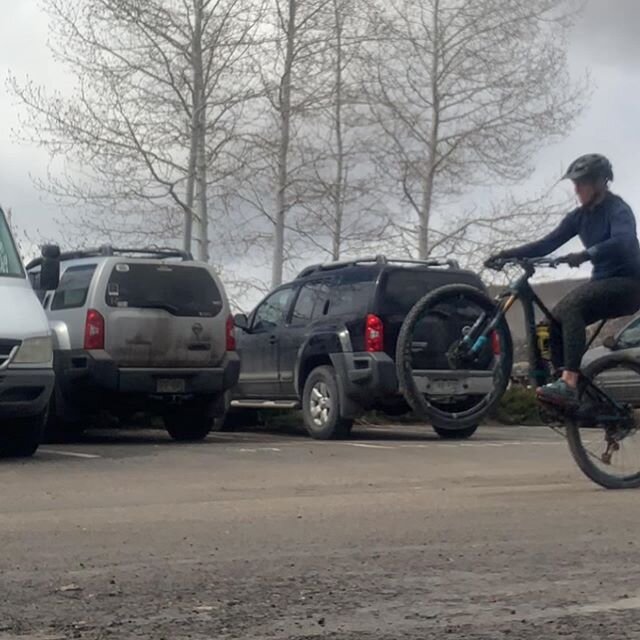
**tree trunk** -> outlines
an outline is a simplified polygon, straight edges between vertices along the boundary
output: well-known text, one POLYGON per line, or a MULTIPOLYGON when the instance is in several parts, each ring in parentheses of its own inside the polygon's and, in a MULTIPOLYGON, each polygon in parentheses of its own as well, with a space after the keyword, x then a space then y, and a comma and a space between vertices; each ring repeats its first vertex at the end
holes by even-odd
POLYGON ((284 72, 281 80, 279 100, 280 114, 280 135, 278 155, 275 227, 274 232, 274 249, 272 271, 272 287, 282 284, 283 274, 285 222, 286 218, 287 204, 286 200, 288 177, 288 159, 290 140, 291 118, 291 73, 293 62, 296 31, 296 18, 297 0, 288 0, 288 21, 286 31, 286 52, 284 64, 284 72))
POLYGON ((437 159, 440 122, 440 112, 438 80, 439 68, 439 46, 440 42, 439 23, 439 8, 440 0, 434 0, 433 9, 433 49, 431 63, 431 120, 428 156, 423 183, 423 195, 420 214, 418 247, 419 251, 419 258, 423 260, 429 258, 430 248, 430 223, 433 201, 435 177, 437 168, 437 159))
POLYGON ((195 124, 195 181, 197 198, 195 203, 198 212, 199 232, 199 242, 198 258, 203 261, 208 262, 209 258, 208 243, 207 176, 206 149, 205 145, 206 127, 206 110, 204 86, 204 77, 202 53, 202 21, 204 9, 203 0, 194 0, 194 32, 193 37, 192 60, 194 76, 194 103, 193 107, 195 124))
POLYGON ((206 132, 206 108, 203 100, 200 109, 201 116, 200 123, 200 134, 198 140, 197 169, 198 191, 198 206, 200 229, 200 234, 201 242, 199 259, 205 262, 209 262, 210 257, 209 250, 209 244, 208 229, 209 225, 207 193, 207 166, 205 140, 206 132))
POLYGON ((195 181, 197 144, 197 130, 196 103, 195 94, 192 99, 193 105, 192 118, 190 126, 191 132, 188 165, 188 171, 186 191, 186 205, 184 208, 184 224, 183 247, 184 251, 191 252, 192 248, 194 207, 195 181))
POLYGON ((342 124, 342 24, 342 18, 338 0, 334 0, 334 9, 336 36, 336 70, 335 105, 335 122, 336 148, 337 155, 336 162, 336 179, 334 193, 335 203, 335 222, 333 239, 332 256, 334 261, 339 260, 341 251, 342 232, 344 209, 343 195, 344 177, 344 148, 342 124))

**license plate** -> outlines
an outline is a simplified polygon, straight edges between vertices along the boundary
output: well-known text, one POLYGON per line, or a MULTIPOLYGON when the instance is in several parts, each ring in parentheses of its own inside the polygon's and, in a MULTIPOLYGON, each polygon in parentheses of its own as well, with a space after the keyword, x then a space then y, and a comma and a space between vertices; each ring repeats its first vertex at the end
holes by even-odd
POLYGON ((158 379, 157 382, 157 393, 184 393, 186 389, 186 384, 184 379, 158 379))
POLYGON ((457 381, 453 380, 433 380, 430 385, 429 393, 435 395, 456 395, 458 389, 458 385, 457 381))

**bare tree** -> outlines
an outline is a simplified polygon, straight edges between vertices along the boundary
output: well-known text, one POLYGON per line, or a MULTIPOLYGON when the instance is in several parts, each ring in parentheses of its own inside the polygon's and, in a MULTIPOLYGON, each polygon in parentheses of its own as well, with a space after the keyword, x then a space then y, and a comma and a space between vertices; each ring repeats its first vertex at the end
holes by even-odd
POLYGON ((326 24, 326 46, 323 66, 328 77, 327 84, 328 93, 318 108, 313 127, 308 127, 308 136, 314 149, 306 181, 306 196, 300 204, 304 215, 296 219, 296 231, 307 239, 310 247, 337 260, 346 252, 355 251, 361 252, 365 244, 378 244, 385 235, 388 225, 383 199, 377 188, 371 156, 371 137, 374 133, 365 116, 360 93, 361 66, 363 62, 362 49, 369 36, 368 5, 358 0, 331 0, 331 12, 326 24))
POLYGON ((27 262, 36 257, 39 252, 39 246, 46 243, 39 229, 32 230, 32 233, 28 232, 22 224, 20 224, 19 215, 16 215, 11 207, 4 209, 0 202, 0 213, 4 211, 6 218, 8 224, 23 262, 27 262), (37 242, 34 235, 40 239, 37 242))
POLYGON ((41 186, 59 198, 62 203, 83 206, 82 230, 120 237, 133 233, 156 242, 174 238, 182 232, 184 248, 190 250, 195 221, 200 259, 209 260, 209 206, 223 191, 224 183, 243 161, 242 146, 238 143, 237 126, 247 99, 253 94, 251 75, 247 73, 247 58, 261 17, 261 0, 47 0, 43 0, 52 27, 51 50, 75 80, 76 90, 69 98, 59 92, 50 93, 31 83, 21 84, 11 77, 10 87, 26 108, 22 135, 49 149, 55 170, 41 186))
POLYGON ((532 174, 531 159, 539 148, 567 133, 584 102, 585 84, 573 84, 568 76, 565 37, 570 24, 571 3, 564 0, 392 0, 377 7, 377 37, 369 43, 370 65, 363 86, 382 137, 377 156, 382 177, 391 175, 410 214, 404 218, 418 222, 413 245, 422 259, 438 251, 449 254, 473 237, 505 224, 509 217, 473 208, 462 217, 451 214, 450 204, 480 185, 517 183, 532 174))
POLYGON ((489 281, 495 279, 495 273, 484 271, 483 263, 490 254, 528 242, 534 237, 541 236, 557 224, 573 205, 567 200, 553 196, 550 191, 543 195, 527 198, 517 198, 511 195, 471 211, 462 212, 458 218, 453 220, 448 233, 439 232, 433 235, 432 244, 432 254, 442 256, 454 255, 465 267, 484 274, 489 281))
POLYGON ((307 179, 309 170, 314 164, 317 151, 309 137, 310 129, 329 93, 330 78, 324 70, 325 53, 330 45, 327 39, 327 24, 331 17, 331 0, 273 0, 269 17, 263 24, 265 36, 263 46, 256 51, 256 65, 263 91, 263 101, 256 109, 258 116, 255 126, 251 127, 252 155, 247 177, 244 181, 243 200, 259 215, 259 219, 250 218, 254 229, 252 246, 268 241, 272 243, 272 285, 276 286, 282 281, 285 262, 296 243, 287 241, 287 231, 295 232, 296 224, 291 218, 292 212, 309 196, 307 179))

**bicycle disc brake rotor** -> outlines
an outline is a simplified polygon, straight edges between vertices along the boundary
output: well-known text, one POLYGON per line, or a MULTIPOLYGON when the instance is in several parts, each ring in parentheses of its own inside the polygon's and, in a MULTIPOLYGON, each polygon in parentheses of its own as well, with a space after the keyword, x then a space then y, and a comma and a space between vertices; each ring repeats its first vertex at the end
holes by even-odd
POLYGON ((450 346, 446 353, 448 363, 451 369, 455 370, 460 369, 464 369, 466 365, 470 362, 469 352, 461 339, 450 346))
POLYGON ((450 345, 446 353, 447 360, 450 368, 455 370, 460 369, 464 369, 479 365, 481 359, 479 354, 475 354, 471 351, 471 347, 469 343, 465 341, 467 336, 471 330, 471 326, 467 326, 462 329, 463 338, 456 341, 450 345))

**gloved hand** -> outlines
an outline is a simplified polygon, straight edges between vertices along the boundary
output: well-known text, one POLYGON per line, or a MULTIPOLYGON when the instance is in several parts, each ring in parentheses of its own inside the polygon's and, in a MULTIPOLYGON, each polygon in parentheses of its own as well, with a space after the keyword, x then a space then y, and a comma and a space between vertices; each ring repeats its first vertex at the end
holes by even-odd
POLYGON ((508 251, 502 251, 492 255, 483 263, 486 268, 494 269, 503 265, 501 264, 513 255, 508 251))
POLYGON ((566 261, 569 266, 573 268, 577 268, 585 262, 590 261, 590 254, 585 249, 585 251, 573 253, 566 256, 566 261))

